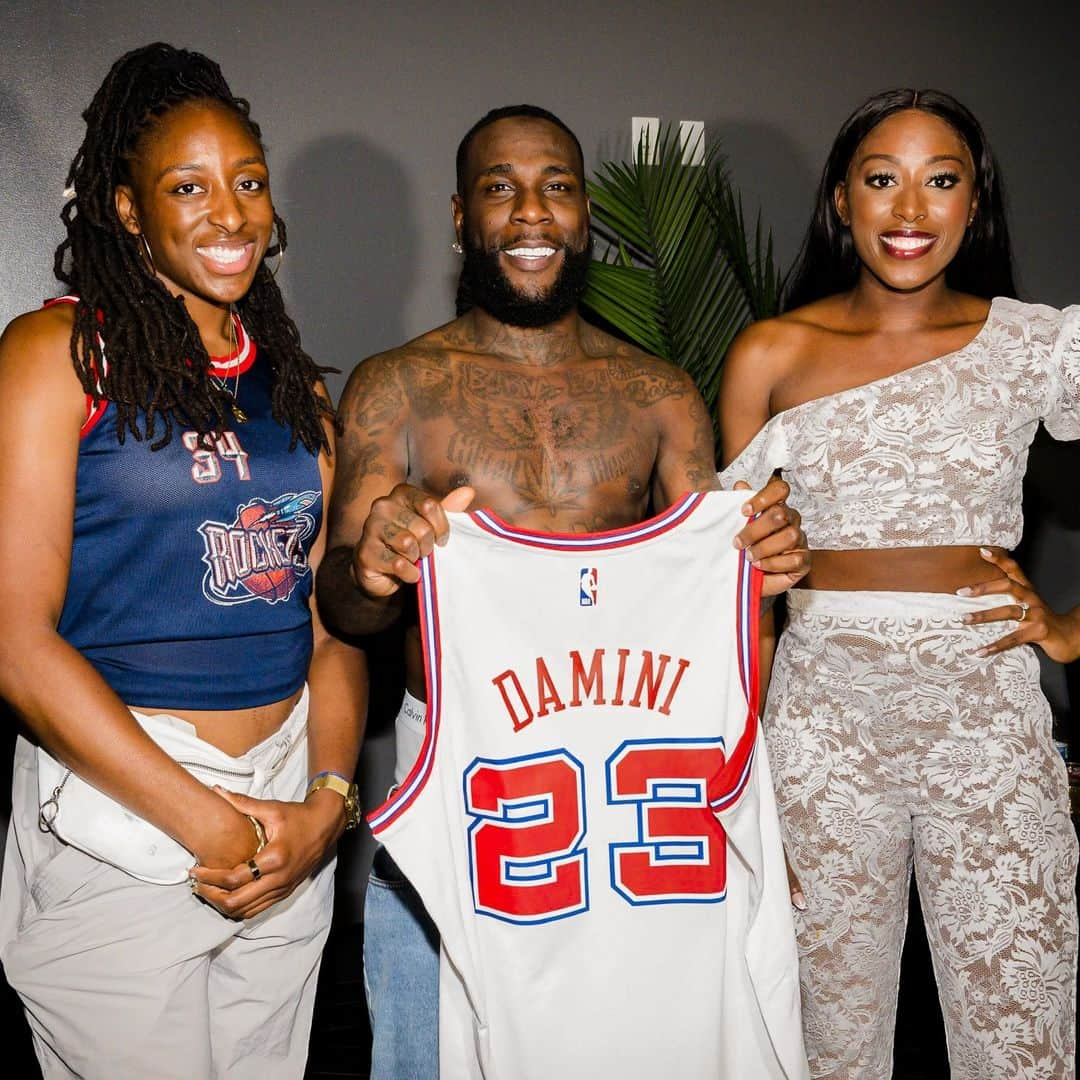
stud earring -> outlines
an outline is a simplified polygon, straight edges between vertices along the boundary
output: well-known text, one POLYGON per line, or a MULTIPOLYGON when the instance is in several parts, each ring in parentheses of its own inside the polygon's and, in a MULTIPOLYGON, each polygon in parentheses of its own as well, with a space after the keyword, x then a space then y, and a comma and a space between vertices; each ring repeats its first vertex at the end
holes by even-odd
POLYGON ((452 250, 457 254, 463 254, 463 247, 460 241, 455 240, 451 245, 452 250))

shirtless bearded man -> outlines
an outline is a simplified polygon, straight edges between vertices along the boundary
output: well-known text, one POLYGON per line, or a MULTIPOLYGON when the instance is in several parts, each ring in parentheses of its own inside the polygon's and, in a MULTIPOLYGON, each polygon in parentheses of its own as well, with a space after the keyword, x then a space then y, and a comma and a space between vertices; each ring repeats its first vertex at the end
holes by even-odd
MULTIPOLYGON (((576 311, 590 257, 589 213, 580 143, 564 124, 545 110, 522 106, 492 111, 468 132, 459 148, 452 220, 465 257, 461 298, 473 305, 454 321, 360 364, 352 374, 339 405, 344 428, 327 552, 318 583, 320 606, 330 623, 350 635, 370 633, 391 623, 403 609, 402 588, 419 580, 415 561, 448 536, 444 509, 464 510, 474 498, 516 526, 547 532, 600 531, 631 525, 672 505, 684 492, 717 487, 711 420, 688 374, 589 326, 576 311)), ((422 907, 383 851, 378 854, 365 912, 365 979, 374 1026, 372 1078, 437 1076, 437 955, 422 907)), ((783 592, 808 571, 809 560, 797 513, 782 504, 788 487, 777 480, 748 500, 747 515, 759 514, 736 539, 766 573, 764 593, 783 592)), ((424 676, 416 628, 407 636, 407 695, 398 719, 398 781, 407 773, 422 743, 424 676)))

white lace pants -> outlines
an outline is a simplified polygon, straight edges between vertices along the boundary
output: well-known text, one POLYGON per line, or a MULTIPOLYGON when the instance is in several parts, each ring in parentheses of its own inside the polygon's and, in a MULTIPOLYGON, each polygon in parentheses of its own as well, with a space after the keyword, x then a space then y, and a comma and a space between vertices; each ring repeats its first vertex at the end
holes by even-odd
POLYGON ((1069 817, 1067 770, 1051 739, 1049 707, 1039 688, 1039 661, 1027 646, 984 660, 973 651, 1009 630, 1010 622, 972 628, 960 621, 965 611, 1001 603, 1000 599, 966 600, 943 594, 794 591, 789 599, 789 622, 777 650, 766 714, 767 738, 787 852, 799 875, 809 907, 796 915, 807 1048, 814 1077, 890 1078, 897 991, 912 863, 922 904, 946 1027, 953 1080, 1074 1078, 1077 974, 1076 834, 1069 817))

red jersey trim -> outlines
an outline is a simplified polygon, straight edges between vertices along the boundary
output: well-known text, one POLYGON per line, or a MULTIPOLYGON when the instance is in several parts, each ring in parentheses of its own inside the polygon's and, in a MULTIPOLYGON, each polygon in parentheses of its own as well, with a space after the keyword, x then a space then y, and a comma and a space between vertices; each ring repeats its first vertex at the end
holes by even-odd
POLYGON ((232 317, 237 343, 236 349, 227 357, 210 357, 210 373, 219 377, 229 377, 238 376, 249 370, 255 360, 257 350, 256 344, 250 337, 237 314, 233 312, 232 317))
MULTIPOLYGON (((251 339, 238 314, 233 311, 232 318, 237 337, 237 348, 227 357, 210 357, 210 373, 218 378, 238 377, 251 368, 255 361, 257 353, 256 343, 251 339)), ((108 399, 101 397, 96 402, 94 396, 88 393, 85 397, 86 405, 86 417, 80 428, 80 439, 84 438, 102 419, 110 403, 108 399)), ((42 306, 47 308, 62 303, 77 305, 81 298, 70 293, 59 297, 46 300, 42 306)), ((102 359, 103 374, 107 374, 108 368, 103 338, 99 332, 97 339, 102 359)), ((99 323, 105 321, 101 311, 97 313, 99 323)), ((100 377, 95 370, 100 393, 101 389, 100 377)))
POLYGON ((591 550, 605 550, 629 546, 669 531, 691 515, 704 499, 704 492, 686 494, 665 511, 640 523, 619 529, 588 533, 541 533, 511 525, 486 507, 469 513, 478 526, 488 533, 530 547, 562 551, 591 550))
POLYGON ((407 777, 383 804, 366 816, 373 834, 377 836, 411 806, 425 786, 433 768, 441 718, 441 638, 439 626, 437 586, 432 553, 418 562, 421 575, 418 591, 421 639, 424 643, 425 675, 427 694, 427 709, 424 740, 416 761, 407 777))
MULTIPOLYGON (((107 411, 109 403, 107 399, 99 398, 96 402, 93 394, 85 394, 85 402, 86 416, 80 428, 80 440, 86 436, 97 424, 107 411)), ((61 304, 77 305, 81 299, 74 295, 68 294, 44 302, 43 307, 47 308, 61 304)), ((103 373, 107 373, 107 361, 105 357, 104 342, 99 332, 97 338, 98 347, 102 357, 103 373)), ((91 362, 91 369, 95 376, 99 391, 101 390, 100 376, 91 362)), ((98 322, 103 321, 102 313, 98 311, 98 322)))
POLYGON ((743 730, 730 757, 726 761, 718 779, 717 789, 719 793, 710 803, 714 812, 720 814, 734 807, 750 781, 758 733, 758 707, 760 654, 759 632, 762 571, 753 567, 745 551, 740 555, 736 597, 736 626, 739 675, 747 705, 747 712, 743 730))

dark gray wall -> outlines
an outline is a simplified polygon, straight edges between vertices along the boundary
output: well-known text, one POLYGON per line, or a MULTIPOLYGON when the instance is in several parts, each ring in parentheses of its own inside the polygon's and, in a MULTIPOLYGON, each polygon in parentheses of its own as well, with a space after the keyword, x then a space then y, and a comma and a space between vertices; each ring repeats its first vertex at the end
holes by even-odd
POLYGON ((998 150, 1009 185, 1019 261, 1026 293, 1058 304, 1080 296, 1073 193, 1080 170, 1080 141, 1072 136, 1080 82, 1074 59, 1080 40, 1080 5, 1048 4, 835 2, 826 4, 704 2, 636 4, 594 2, 482 5, 451 2, 222 4, 196 0, 180 5, 119 0, 0 2, 0 320, 36 303, 52 289, 50 250, 57 240, 64 171, 81 136, 80 112, 116 54, 155 37, 204 50, 221 62, 236 91, 249 96, 269 142, 276 199, 290 226, 293 243, 282 275, 310 349, 320 360, 343 367, 447 318, 455 269, 448 213, 455 145, 469 123, 493 105, 526 100, 552 107, 578 131, 591 163, 627 150, 631 114, 702 119, 726 141, 732 168, 751 204, 760 199, 785 261, 794 253, 826 149, 841 120, 866 94, 893 85, 939 85, 963 98, 980 116, 998 150))
MULTIPOLYGON (((119 52, 154 39, 195 47, 219 59, 236 92, 249 97, 268 142, 277 205, 289 223, 291 244, 281 277, 309 349, 320 361, 344 368, 450 317, 456 267, 448 211, 456 143, 471 122, 492 106, 527 100, 551 108, 577 129, 590 163, 627 153, 632 114, 705 120, 708 133, 720 133, 750 209, 760 202, 785 264, 794 256, 823 157, 840 122, 867 94, 895 85, 936 86, 958 95, 977 112, 997 149, 1011 195, 1012 220, 1023 289, 1028 296, 1057 304, 1080 300, 1075 191, 1080 169, 1080 140, 1075 138, 1080 5, 1055 3, 888 3, 848 0, 812 5, 770 2, 562 3, 353 2, 152 4, 141 0, 0 2, 0 324, 54 292, 50 253, 60 237, 59 214, 67 165, 82 136, 81 110, 119 52)), ((1036 540, 1039 565, 1061 599, 1080 600, 1074 567, 1080 541, 1050 513, 1036 540)), ((370 749, 384 764, 389 744, 384 733, 370 749)), ((1062 705, 1060 677, 1049 688, 1062 705)))

